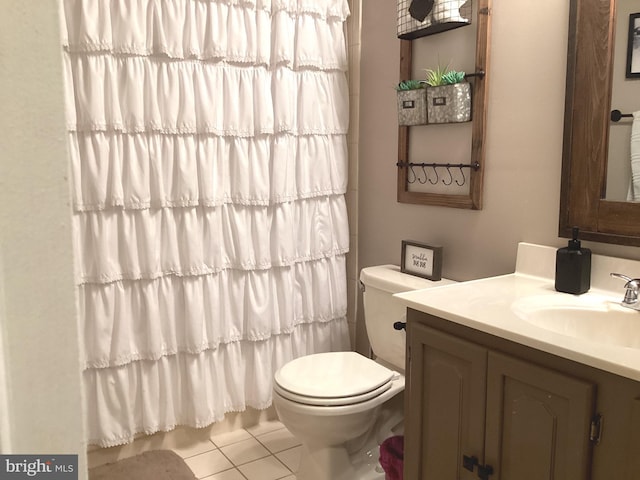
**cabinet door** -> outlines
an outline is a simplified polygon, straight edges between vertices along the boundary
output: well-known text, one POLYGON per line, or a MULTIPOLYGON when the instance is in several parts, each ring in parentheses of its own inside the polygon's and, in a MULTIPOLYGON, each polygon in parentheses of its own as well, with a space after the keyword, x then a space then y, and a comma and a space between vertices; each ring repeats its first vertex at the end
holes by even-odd
POLYGON ((590 425, 594 410, 595 388, 593 384, 500 354, 490 351, 488 358, 487 391, 486 463, 494 468, 491 480, 584 480, 589 479, 591 447, 589 439, 590 425))
POLYGON ((462 468, 462 455, 475 456, 479 459, 483 458, 487 350, 471 343, 437 331, 416 322, 408 322, 408 365, 405 419, 405 465, 404 478, 415 480, 468 480, 477 478, 475 474, 462 468))

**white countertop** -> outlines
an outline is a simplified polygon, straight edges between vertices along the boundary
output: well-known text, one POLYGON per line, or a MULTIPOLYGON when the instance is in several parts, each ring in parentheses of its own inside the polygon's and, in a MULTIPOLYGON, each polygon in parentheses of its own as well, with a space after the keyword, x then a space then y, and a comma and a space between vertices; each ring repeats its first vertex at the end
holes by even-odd
MULTIPOLYGON (((549 278, 549 262, 552 257, 555 266, 555 249, 520 243, 516 272, 512 274, 396 294, 397 298, 408 307, 502 338, 587 365, 635 380, 640 381, 640 348, 625 347, 576 338, 539 327, 527 322, 517 315, 512 305, 525 298, 547 296, 554 300, 566 295, 573 296, 555 291, 553 278, 549 278), (547 267, 541 268, 543 262, 547 267)), ((612 302, 619 303, 624 293, 623 284, 618 280, 609 278, 609 272, 615 271, 640 278, 640 262, 593 255, 592 262, 592 288, 589 293, 610 297, 612 302), (598 287, 609 287, 613 285, 618 288, 614 291, 598 287)), ((631 315, 637 315, 640 329, 640 313, 628 309, 631 315)), ((602 328, 606 329, 607 325, 603 323, 602 328)))

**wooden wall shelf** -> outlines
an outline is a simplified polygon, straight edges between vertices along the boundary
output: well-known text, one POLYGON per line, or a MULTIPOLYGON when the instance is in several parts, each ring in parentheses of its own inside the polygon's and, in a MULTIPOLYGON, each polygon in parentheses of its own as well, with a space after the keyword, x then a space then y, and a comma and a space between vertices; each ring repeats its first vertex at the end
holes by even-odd
MULTIPOLYGON (((483 75, 474 75, 472 95, 472 135, 471 156, 468 163, 479 167, 470 169, 469 178, 469 190, 467 195, 453 194, 433 193, 410 191, 409 186, 409 169, 403 166, 409 163, 414 163, 409 158, 410 133, 412 127, 404 126, 399 127, 398 141, 397 200, 401 203, 421 204, 478 210, 482 208, 482 193, 485 153, 485 141, 487 110, 487 98, 489 71, 490 20, 491 12, 491 0, 477 0, 477 30, 476 39, 475 72, 483 72, 483 75)), ((401 40, 400 63, 400 81, 412 79, 412 40, 401 40)))

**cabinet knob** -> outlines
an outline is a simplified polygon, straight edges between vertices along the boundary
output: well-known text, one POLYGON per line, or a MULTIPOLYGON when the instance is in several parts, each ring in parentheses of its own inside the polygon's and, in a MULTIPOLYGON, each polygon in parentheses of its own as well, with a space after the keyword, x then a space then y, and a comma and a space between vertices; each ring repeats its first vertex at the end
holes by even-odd
POLYGON ((492 466, 488 465, 480 465, 477 457, 471 456, 463 455, 463 467, 469 471, 473 472, 477 466, 477 475, 479 479, 484 480, 488 480, 490 475, 494 474, 492 466))
POLYGON ((478 472, 477 476, 482 480, 488 480, 489 476, 493 474, 493 470, 492 466, 488 465, 484 465, 486 466, 478 466, 478 472))
POLYGON ((473 472, 474 468, 478 465, 478 461, 477 457, 473 456, 470 457, 466 455, 463 455, 463 468, 467 469, 469 471, 473 472))

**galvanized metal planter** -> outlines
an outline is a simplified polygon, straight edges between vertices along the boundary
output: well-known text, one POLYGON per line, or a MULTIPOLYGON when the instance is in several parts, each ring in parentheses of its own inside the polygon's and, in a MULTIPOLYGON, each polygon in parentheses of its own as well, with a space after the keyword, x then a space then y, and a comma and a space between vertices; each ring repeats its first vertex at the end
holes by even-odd
POLYGON ((450 123, 467 122, 471 120, 471 88, 468 82, 432 87, 427 87, 426 91, 427 101, 427 115, 429 124, 450 123))
POLYGON ((414 90, 402 90, 397 92, 398 116, 399 125, 404 126, 419 125, 423 125, 427 123, 427 98, 425 89, 416 89, 414 90))

